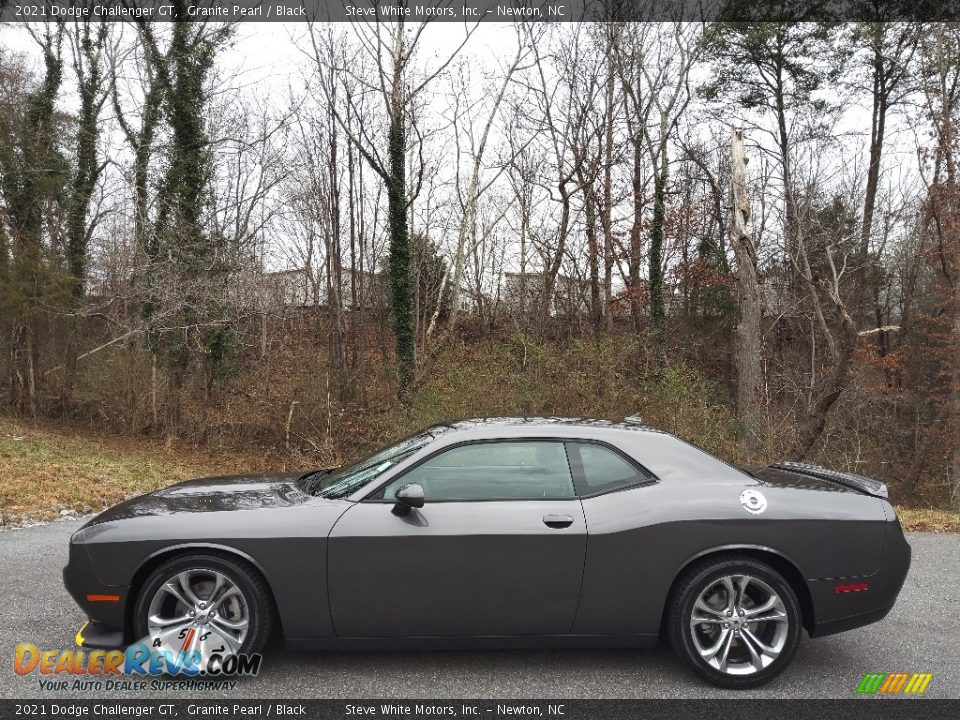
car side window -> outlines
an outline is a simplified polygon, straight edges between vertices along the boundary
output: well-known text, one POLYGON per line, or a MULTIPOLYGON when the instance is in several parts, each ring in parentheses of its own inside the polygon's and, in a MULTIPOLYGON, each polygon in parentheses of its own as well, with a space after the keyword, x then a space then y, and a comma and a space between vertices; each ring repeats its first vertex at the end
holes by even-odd
POLYGON ((482 442, 454 447, 427 460, 387 485, 381 497, 393 501, 397 489, 409 483, 416 483, 422 486, 426 502, 441 501, 562 499, 575 497, 572 476, 564 445, 561 441, 524 440, 510 441, 482 442))
POLYGON ((637 466, 612 449, 599 444, 577 442, 567 444, 574 467, 579 466, 578 489, 580 495, 585 496, 598 494, 646 482, 653 479, 637 466))

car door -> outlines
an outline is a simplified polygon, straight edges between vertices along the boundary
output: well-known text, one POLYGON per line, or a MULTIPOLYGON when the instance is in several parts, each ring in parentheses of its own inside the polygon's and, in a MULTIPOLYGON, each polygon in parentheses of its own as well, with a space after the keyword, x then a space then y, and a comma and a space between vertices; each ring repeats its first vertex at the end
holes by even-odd
POLYGON ((569 633, 575 617, 586 546, 586 527, 581 504, 575 493, 565 446, 560 440, 473 441, 440 450, 343 514, 330 533, 328 548, 328 591, 334 628, 339 637, 461 636, 553 634, 569 633), (412 482, 423 486, 425 505, 402 516, 392 512, 396 489, 412 482))

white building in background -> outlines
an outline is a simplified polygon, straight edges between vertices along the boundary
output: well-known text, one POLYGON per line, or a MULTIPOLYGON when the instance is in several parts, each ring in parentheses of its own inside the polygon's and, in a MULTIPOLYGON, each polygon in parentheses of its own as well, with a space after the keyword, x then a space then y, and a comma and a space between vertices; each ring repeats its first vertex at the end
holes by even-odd
MULTIPOLYGON (((536 311, 541 304, 545 287, 545 276, 543 272, 525 273, 506 272, 504 276, 503 293, 503 303, 508 312, 527 314, 536 311)), ((548 311, 551 316, 572 316, 589 312, 590 285, 589 281, 567 275, 557 274, 553 295, 549 302, 548 311)))
MULTIPOLYGON (((260 285, 261 299, 277 306, 290 308, 317 307, 326 307, 328 303, 328 287, 322 269, 314 273, 310 268, 305 267, 262 273, 260 285)), ((341 269, 340 288, 340 302, 343 309, 368 309, 385 306, 387 298, 385 276, 381 273, 353 271, 347 267, 341 269)))

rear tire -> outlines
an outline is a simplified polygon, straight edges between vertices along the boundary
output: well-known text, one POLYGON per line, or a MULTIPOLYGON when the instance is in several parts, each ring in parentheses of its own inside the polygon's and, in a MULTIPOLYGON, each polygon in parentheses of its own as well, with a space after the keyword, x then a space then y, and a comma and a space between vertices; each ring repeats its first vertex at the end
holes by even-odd
POLYGON ((802 625, 799 604, 795 593, 787 581, 769 565, 750 559, 727 556, 697 563, 679 578, 668 605, 668 633, 672 646, 682 661, 702 677, 721 688, 744 689, 760 686, 772 680, 788 666, 797 649, 802 625))
POLYGON ((177 644, 191 641, 197 636, 195 647, 205 655, 222 647, 221 656, 259 652, 266 643, 273 625, 273 606, 269 588, 259 572, 247 563, 230 555, 212 552, 199 552, 176 557, 160 565, 148 577, 141 588, 134 609, 133 624, 137 638, 147 639, 155 648, 159 637, 163 648, 176 652, 182 649, 177 644), (199 643, 205 632, 209 635, 209 647, 199 643))

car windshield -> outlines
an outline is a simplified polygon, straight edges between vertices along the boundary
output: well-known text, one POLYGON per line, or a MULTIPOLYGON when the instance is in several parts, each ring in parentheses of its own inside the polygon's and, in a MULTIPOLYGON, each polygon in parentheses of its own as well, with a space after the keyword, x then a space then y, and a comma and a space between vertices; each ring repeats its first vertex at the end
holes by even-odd
POLYGON ((335 499, 346 497, 390 468, 405 460, 447 429, 443 426, 437 426, 406 439, 354 464, 329 473, 319 472, 308 475, 301 479, 301 483, 309 493, 322 497, 335 499))

